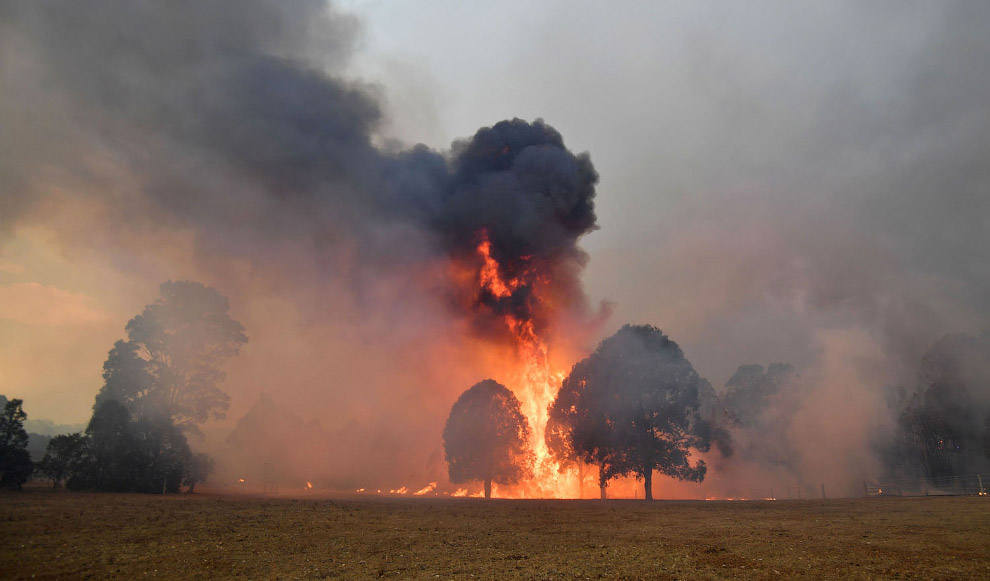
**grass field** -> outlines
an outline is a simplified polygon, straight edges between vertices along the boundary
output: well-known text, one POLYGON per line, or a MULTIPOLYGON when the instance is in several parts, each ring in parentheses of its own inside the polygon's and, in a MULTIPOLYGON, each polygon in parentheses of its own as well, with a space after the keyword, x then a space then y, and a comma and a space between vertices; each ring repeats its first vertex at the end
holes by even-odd
POLYGON ((0 493, 0 575, 4 578, 250 578, 254 579, 377 578, 673 579, 678 578, 990 578, 990 499, 977 497, 906 498, 741 502, 594 500, 529 501, 435 498, 300 499, 226 498, 207 494, 156 496, 35 491, 0 493))

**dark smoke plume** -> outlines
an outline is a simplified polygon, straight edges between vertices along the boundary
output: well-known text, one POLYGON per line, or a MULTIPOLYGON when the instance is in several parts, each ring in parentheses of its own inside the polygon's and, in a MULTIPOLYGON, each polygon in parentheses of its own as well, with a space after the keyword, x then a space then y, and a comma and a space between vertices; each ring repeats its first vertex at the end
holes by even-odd
MULTIPOLYGON (((354 428, 372 440, 383 434, 379 451, 399 450, 412 432, 435 447, 448 403, 466 382, 448 363, 438 386, 434 371, 422 363, 424 335, 448 341, 461 320, 484 338, 503 335, 506 313, 546 328, 556 312, 585 314, 585 296, 578 277, 587 259, 576 240, 597 227, 593 201, 597 176, 587 154, 571 154, 559 133, 542 121, 501 121, 442 152, 422 146, 380 146, 383 103, 380 89, 347 78, 348 58, 358 32, 355 22, 324 1, 92 2, 0 0, 0 191, 0 241, 10 239, 19 227, 39 223, 56 224, 55 242, 69 255, 97 255, 139 278, 195 278, 223 290, 234 308, 253 308, 264 329, 244 318, 259 351, 277 349, 282 361, 246 358, 244 375, 232 371, 229 390, 247 389, 248 396, 286 384, 299 399, 347 400, 365 426, 354 428), (479 291, 477 246, 485 235, 503 278, 520 280, 509 297, 492 297, 479 291), (407 414, 413 404, 429 410, 420 417, 407 414), (347 342, 325 329, 339 326, 347 342), (420 370, 403 364, 402 357, 420 363, 420 370), (280 371, 287 357, 297 366, 280 371), (331 365, 334 356, 349 366, 331 365), (373 361, 387 351, 388 362, 373 361)), ((387 469, 399 473, 427 460, 411 457, 387 469)), ((234 393, 233 418, 244 413, 234 393)))
POLYGON ((153 225, 193 230, 204 255, 257 254, 261 243, 266 249, 301 239, 319 254, 357 249, 359 261, 391 264, 437 252, 472 260, 482 231, 486 232, 504 277, 528 279, 508 299, 480 300, 498 311, 533 317, 532 285, 537 277, 552 281, 554 294, 573 304, 583 302, 576 275, 587 259, 575 241, 596 227, 593 200, 597 175, 587 155, 568 152, 559 133, 543 122, 506 121, 481 130, 446 154, 420 147, 397 153, 382 152, 372 144, 383 114, 375 92, 328 70, 348 48, 354 24, 319 2, 274 3, 265 1, 173 4, 88 2, 5 3, 3 34, 9 52, 3 67, 4 86, 19 88, 3 100, 3 121, 16 132, 35 122, 55 132, 53 116, 71 117, 75 129, 57 148, 47 141, 28 154, 15 155, 3 172, 8 187, 2 212, 8 226, 42 205, 48 185, 38 178, 70 171, 99 184, 98 158, 107 158, 128 173, 135 186, 115 199, 103 192, 75 188, 70 196, 91 196, 113 205, 114 227, 126 232, 153 225), (46 87, 45 100, 29 90, 46 87))

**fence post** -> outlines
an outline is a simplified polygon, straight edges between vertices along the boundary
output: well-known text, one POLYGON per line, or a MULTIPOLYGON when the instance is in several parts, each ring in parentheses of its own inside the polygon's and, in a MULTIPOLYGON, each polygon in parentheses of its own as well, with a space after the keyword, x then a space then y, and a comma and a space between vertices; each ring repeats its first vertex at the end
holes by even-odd
POLYGON ((822 498, 825 499, 826 497, 824 485, 823 481, 821 484, 821 488, 822 498))
POLYGON ((978 473, 977 476, 979 487, 979 495, 984 496, 982 495, 986 495, 986 491, 983 485, 982 476, 978 473))
POLYGON ((870 496, 869 491, 867 484, 865 480, 863 480, 864 493, 866 497, 869 497, 870 496))

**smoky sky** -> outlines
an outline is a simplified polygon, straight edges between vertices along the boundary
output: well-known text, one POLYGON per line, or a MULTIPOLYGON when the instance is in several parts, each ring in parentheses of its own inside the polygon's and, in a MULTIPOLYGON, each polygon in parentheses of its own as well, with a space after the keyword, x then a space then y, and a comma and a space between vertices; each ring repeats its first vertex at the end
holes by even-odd
MULTIPOLYGON (((344 78, 332 67, 348 58, 355 23, 321 1, 283 5, 267 2, 161 5, 100 2, 83 6, 71 2, 11 3, 4 8, 10 58, 5 68, 5 85, 17 87, 6 106, 15 133, 63 123, 49 116, 71 117, 69 141, 51 148, 43 136, 34 149, 8 162, 5 220, 9 224, 30 213, 32 202, 49 184, 31 185, 51 172, 75 171, 86 177, 94 163, 79 152, 94 150, 131 174, 136 184, 121 197, 112 228, 135 231, 150 222, 193 230, 205 253, 250 255, 261 246, 299 237, 314 246, 313 255, 339 253, 339 245, 350 243, 363 263, 395 263, 420 258, 425 246, 454 256, 472 254, 485 230, 506 277, 519 276, 519 261, 583 264, 585 257, 575 241, 596 227, 593 198, 598 177, 587 154, 576 156, 567 149, 560 134, 542 121, 508 120, 480 130, 472 137, 457 142, 448 153, 422 147, 386 153, 371 143, 384 113, 375 89, 344 78), (37 104, 38 93, 50 93, 54 102, 49 110, 37 104)), ((555 278, 556 286, 578 288, 573 275, 555 278)), ((52 126, 55 140, 65 140, 64 132, 52 126)), ((105 197, 97 181, 95 197, 105 197)))

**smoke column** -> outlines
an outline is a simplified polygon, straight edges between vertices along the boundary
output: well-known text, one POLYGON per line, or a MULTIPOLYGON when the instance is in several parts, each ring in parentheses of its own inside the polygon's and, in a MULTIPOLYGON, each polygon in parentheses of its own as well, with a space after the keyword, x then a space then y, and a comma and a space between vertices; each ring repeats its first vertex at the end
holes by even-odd
MULTIPOLYGON (((378 464, 370 472, 420 478, 455 393, 520 355, 512 322, 523 324, 534 341, 539 336, 541 365, 547 367, 546 337, 557 319, 583 320, 589 313, 579 277, 587 258, 576 241, 597 227, 593 202, 598 177, 587 155, 571 154, 559 133, 542 121, 504 120, 443 151, 375 146, 383 112, 375 89, 346 79, 344 73, 356 23, 319 1, 285 3, 252 1, 203 4, 7 2, 0 5, 4 93, 0 109, 5 130, 0 236, 10 237, 20 225, 43 221, 62 224, 55 240, 70 252, 107 254, 118 268, 204 280, 240 304, 256 353, 245 349, 245 371, 232 370, 225 388, 234 393, 232 416, 237 419, 260 393, 248 419, 256 425, 288 425, 293 414, 283 403, 346 401, 344 417, 323 418, 334 428, 310 425, 286 445, 315 465, 337 464, 337 480, 352 485, 355 465, 333 450, 357 447, 378 464), (505 295, 492 293, 483 283, 485 260, 477 251, 483 240, 493 266, 488 275, 515 282, 505 295), (309 444, 322 428, 336 444, 309 444), (475 355, 491 344, 500 355, 475 355), (451 355, 454 363, 422 362, 451 355)), ((357 469, 371 481, 382 477, 357 469)))

